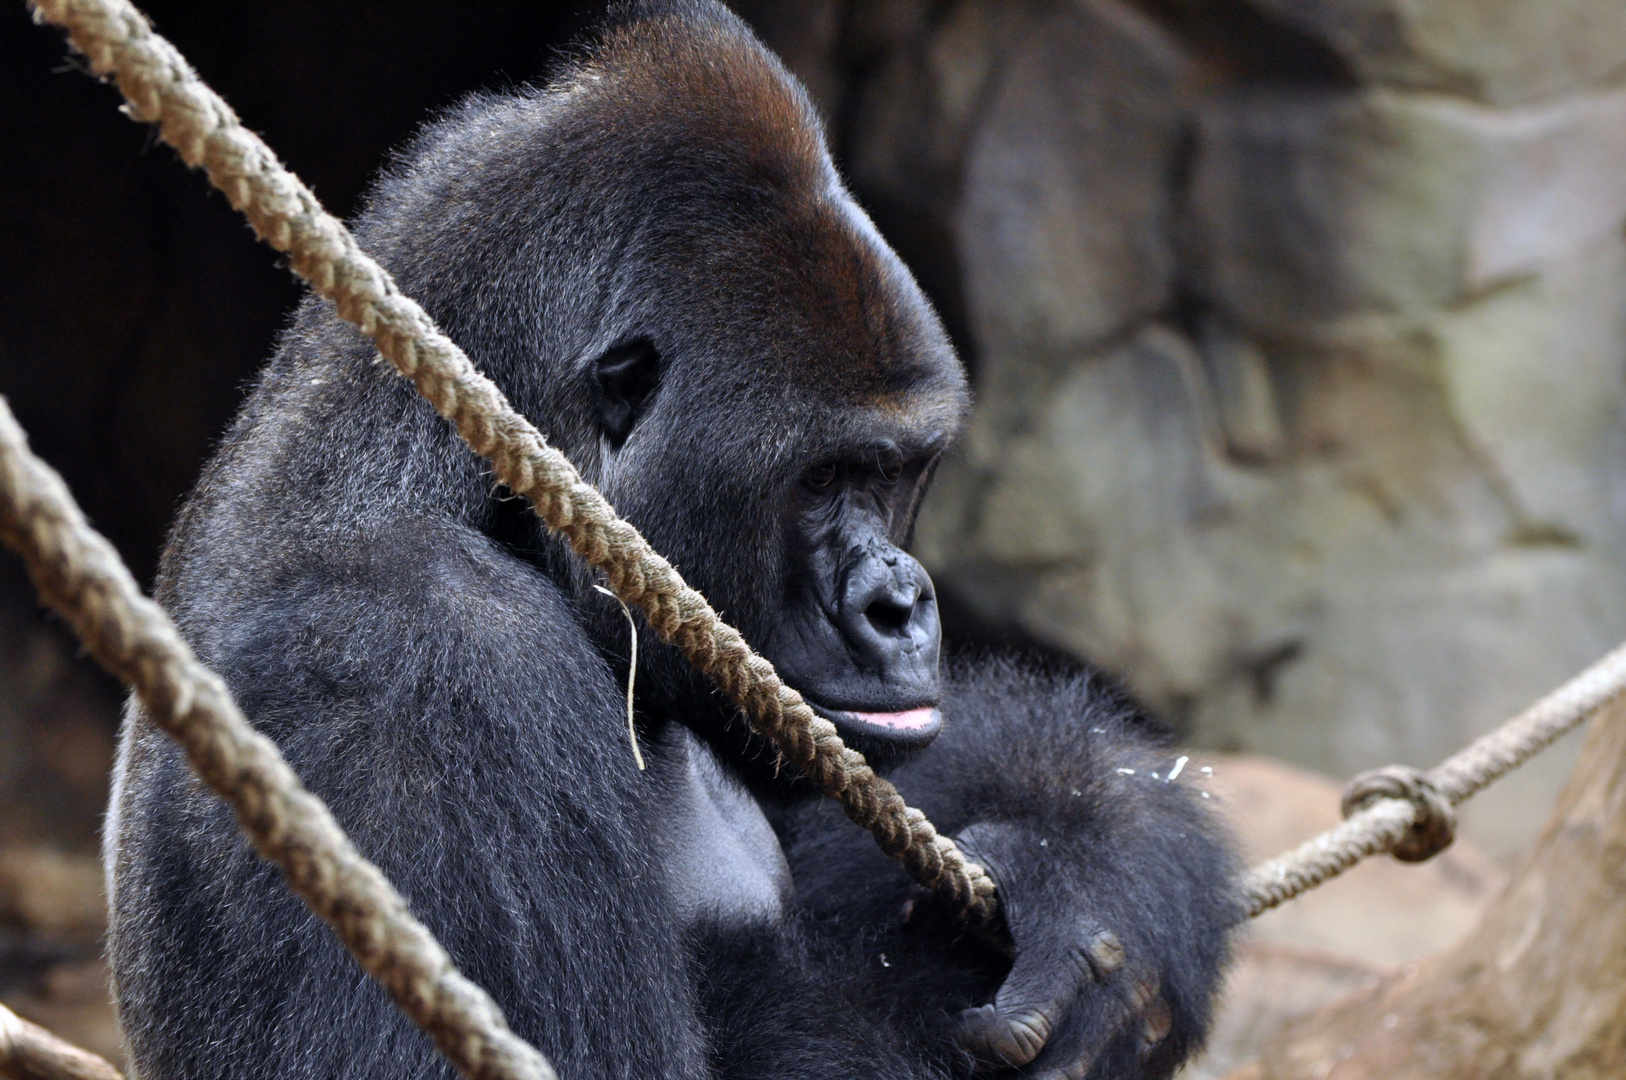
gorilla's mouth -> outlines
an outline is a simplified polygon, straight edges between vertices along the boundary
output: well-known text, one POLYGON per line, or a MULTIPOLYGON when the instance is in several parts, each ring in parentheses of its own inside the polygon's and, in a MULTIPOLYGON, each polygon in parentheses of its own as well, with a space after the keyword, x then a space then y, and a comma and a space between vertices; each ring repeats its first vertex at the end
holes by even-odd
POLYGON ((937 708, 923 707, 904 711, 890 712, 848 712, 846 715, 866 724, 902 731, 922 731, 941 722, 941 716, 937 708))
POLYGON ((940 710, 934 706, 923 706, 895 711, 874 711, 851 709, 840 709, 814 705, 816 711, 846 731, 892 742, 923 744, 931 741, 939 733, 943 722, 940 710))

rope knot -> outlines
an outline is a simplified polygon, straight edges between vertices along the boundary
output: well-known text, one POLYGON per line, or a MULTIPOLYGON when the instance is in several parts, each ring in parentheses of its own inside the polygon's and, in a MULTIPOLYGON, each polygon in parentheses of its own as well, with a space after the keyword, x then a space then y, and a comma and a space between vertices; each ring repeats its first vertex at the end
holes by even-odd
POLYGON ((1384 798, 1408 801, 1414 809, 1414 821, 1406 835, 1393 849, 1392 854, 1403 862, 1423 862, 1449 847, 1454 840, 1456 816, 1454 807, 1423 771, 1407 766, 1392 765, 1359 774, 1350 781, 1343 795, 1341 809, 1345 819, 1384 798))

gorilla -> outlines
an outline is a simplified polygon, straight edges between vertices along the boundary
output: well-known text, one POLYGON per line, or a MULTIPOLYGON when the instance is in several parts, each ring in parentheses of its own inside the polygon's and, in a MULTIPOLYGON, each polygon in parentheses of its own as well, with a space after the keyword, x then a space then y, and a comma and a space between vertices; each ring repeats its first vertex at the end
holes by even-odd
MULTIPOLYGON (((1201 1045, 1238 913, 1231 849, 1144 718, 1095 674, 1046 670, 997 653, 942 663, 934 585, 905 549, 922 495, 969 407, 966 380, 933 309, 837 177, 807 95, 736 17, 711 0, 652 0, 615 5, 548 86, 466 101, 431 124, 379 179, 355 226, 360 240, 514 402, 814 705, 996 879, 1002 925, 964 926, 751 734, 736 711, 668 645, 637 642, 635 733, 627 724, 630 629, 622 611, 355 330, 307 298, 178 518, 156 591, 194 647, 446 947, 566 1078, 1165 1077, 1201 1045)), ((444 1077, 451 1069, 241 838, 228 811, 191 776, 180 752, 133 706, 124 726, 106 839, 115 995, 136 1075, 148 1080, 444 1077)))

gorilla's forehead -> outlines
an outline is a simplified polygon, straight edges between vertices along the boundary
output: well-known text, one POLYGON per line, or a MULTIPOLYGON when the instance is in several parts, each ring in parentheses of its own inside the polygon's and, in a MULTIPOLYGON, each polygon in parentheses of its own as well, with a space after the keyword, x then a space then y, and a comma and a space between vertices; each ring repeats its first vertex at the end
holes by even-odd
MULTIPOLYGON (((619 291, 637 297, 658 327, 695 329, 689 349, 719 366, 749 365, 755 389, 781 380, 790 395, 871 407, 882 414, 939 428, 956 425, 965 407, 964 376, 940 323, 911 276, 840 182, 827 151, 816 113, 802 88, 741 24, 723 19, 659 21, 637 24, 612 39, 570 84, 568 109, 613 137, 595 164, 638 171, 646 182, 635 238, 619 245, 638 275, 619 291)), ((614 205, 599 218, 620 227, 628 208, 614 205)))
MULTIPOLYGON (((709 5, 669 24, 658 17, 623 27, 546 91, 472 101, 427 132, 380 184, 362 227, 364 242, 505 387, 517 387, 517 364, 538 367, 561 387, 602 351, 634 337, 650 337, 669 366, 667 375, 708 386, 707 398, 727 416, 733 397, 772 395, 808 417, 855 407, 914 430, 953 431, 966 407, 965 379, 942 326, 913 279, 842 185, 825 148, 818 118, 804 91, 736 18, 709 5)), ((573 409, 567 402, 532 400, 529 407, 546 412, 573 409)))
POLYGON ((796 174, 804 181, 814 179, 828 167, 819 117, 802 87, 738 19, 711 7, 684 16, 650 17, 610 33, 596 51, 557 86, 560 94, 583 112, 609 122, 617 137, 630 142, 677 143, 687 148, 723 153, 714 163, 727 170, 726 157, 796 174))
POLYGON ((966 396, 959 389, 927 386, 905 395, 879 401, 862 408, 831 416, 817 438, 808 440, 810 444, 823 443, 825 456, 857 461, 878 457, 884 446, 895 447, 911 459, 940 453, 958 436, 967 410, 966 396))

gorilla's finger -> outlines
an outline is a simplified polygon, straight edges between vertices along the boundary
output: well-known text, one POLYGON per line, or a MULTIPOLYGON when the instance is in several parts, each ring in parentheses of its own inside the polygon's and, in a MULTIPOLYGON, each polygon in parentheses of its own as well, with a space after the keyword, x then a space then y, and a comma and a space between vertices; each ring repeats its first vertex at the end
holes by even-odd
POLYGON ((1128 1005, 1121 992, 1090 986, 1079 998, 1057 1026, 1057 1033, 1033 1064, 1033 1080, 1083 1080, 1104 1052, 1120 1041, 1126 1029, 1133 1023, 1137 1015, 1128 1005))
POLYGON ((1011 971, 997 993, 993 1004, 966 1010, 959 1017, 958 1042, 978 1059, 1009 1067, 1021 1067, 1033 1061, 1048 1045, 1059 1021, 1073 1011, 1082 992, 1105 981, 1124 966, 1127 952, 1118 936, 1107 929, 1095 929, 1072 942, 1022 948, 1011 971))
POLYGON ((1173 1018, 1171 1008, 1160 995, 1149 1005, 1144 1014, 1144 1038, 1148 1051, 1166 1038, 1172 1028, 1173 1018))
POLYGON ((1131 1007, 1138 1012, 1145 1010, 1158 996, 1160 989, 1160 982, 1155 972, 1147 972, 1140 975, 1133 983, 1130 1000, 1131 1007))
POLYGON ((1135 982, 1131 997, 1131 1005, 1134 1013, 1141 1018, 1144 1047, 1147 1053, 1167 1036, 1172 1027, 1172 1011, 1160 992, 1160 983, 1155 973, 1148 973, 1135 982))
POLYGON ((1089 959, 1097 977, 1103 979, 1121 969, 1127 958, 1126 950, 1117 935, 1108 930, 1102 929, 1092 936, 1086 948, 1089 959))
POLYGON ((1021 1008, 1008 1012, 990 1004, 964 1010, 956 1020, 956 1039, 965 1050, 984 1062, 1010 1068, 1019 1068, 1032 1062, 1046 1046, 1054 1030, 1056 1006, 1021 1008))

